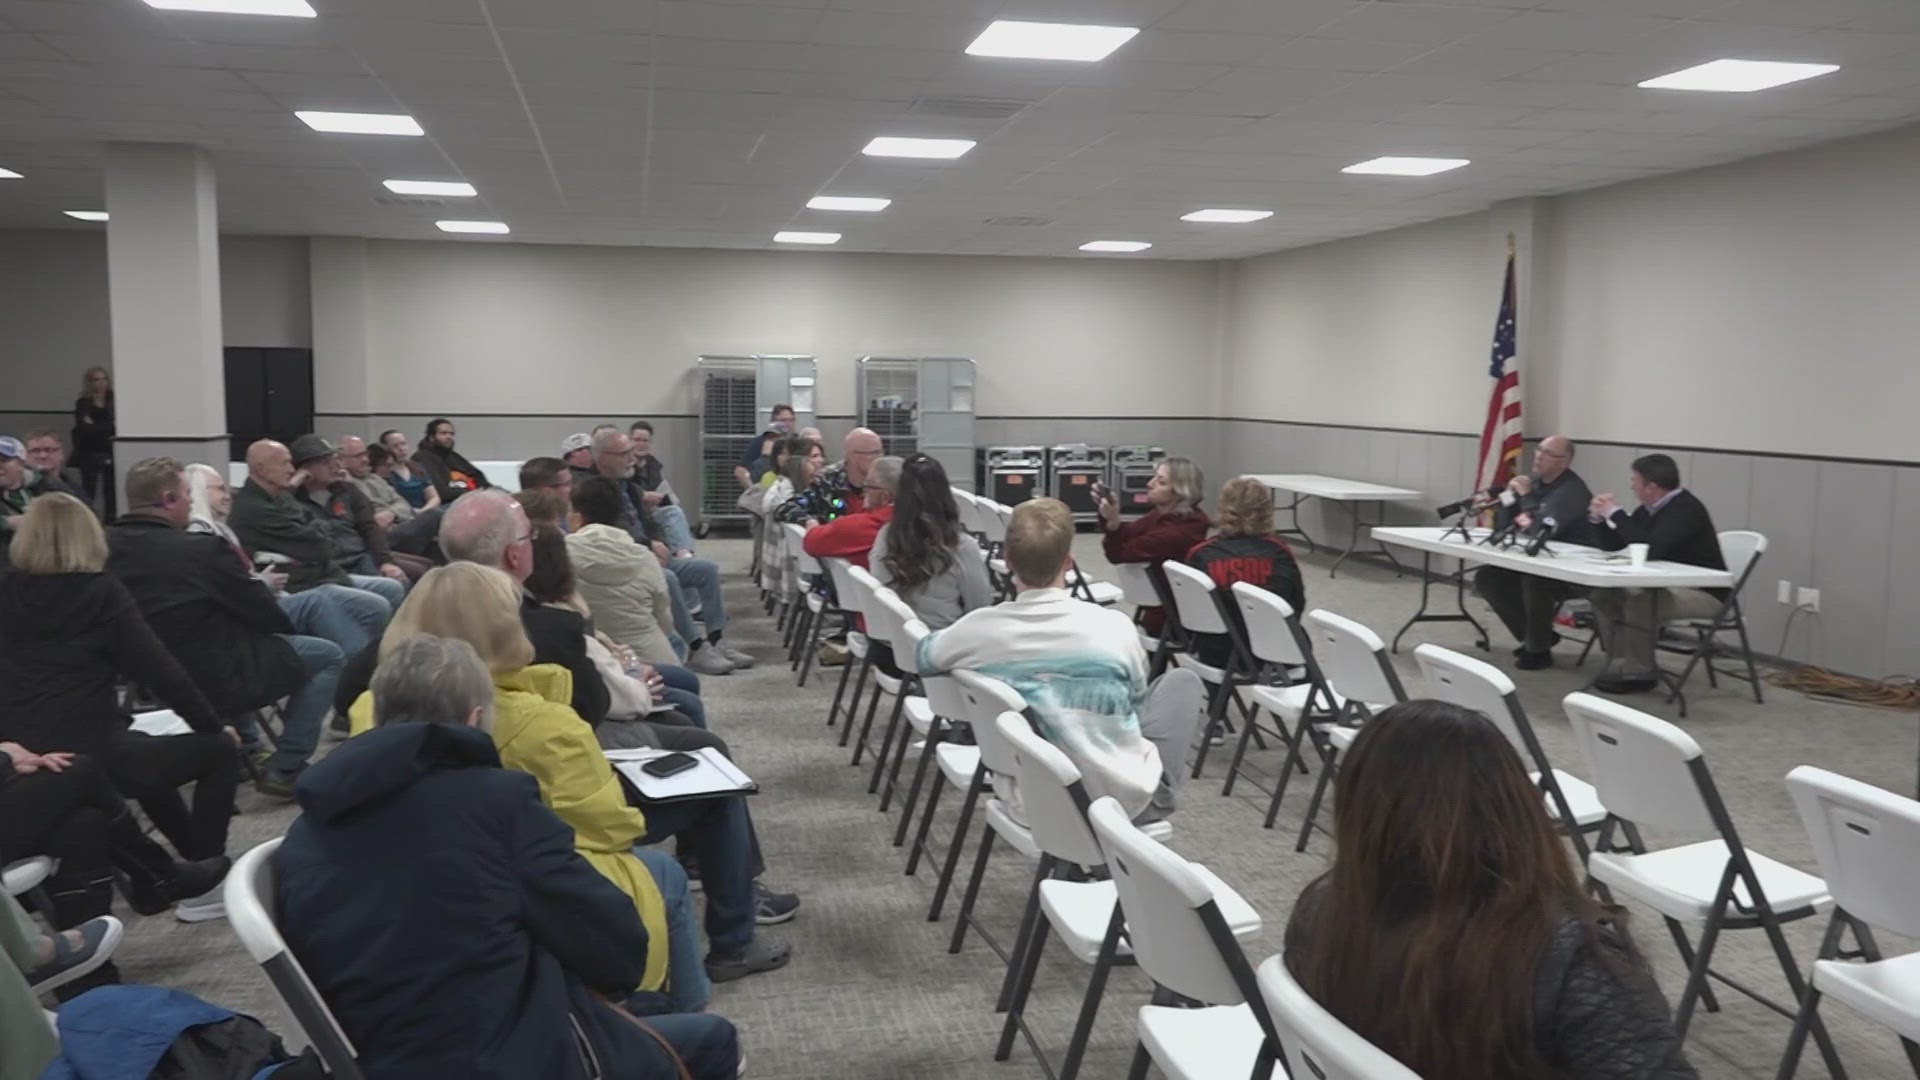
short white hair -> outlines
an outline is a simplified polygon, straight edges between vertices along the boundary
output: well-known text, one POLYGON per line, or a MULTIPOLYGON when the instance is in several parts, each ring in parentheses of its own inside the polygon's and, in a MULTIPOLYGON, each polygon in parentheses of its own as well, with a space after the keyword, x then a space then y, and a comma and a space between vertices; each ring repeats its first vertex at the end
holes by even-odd
POLYGON ((520 505, 513 497, 497 489, 484 489, 461 496, 444 513, 439 534, 442 551, 449 560, 468 561, 495 568, 502 567, 508 548, 516 541, 514 511, 520 505))
POLYGON ((374 673, 370 685, 376 726, 408 722, 433 722, 463 724, 476 708, 480 710, 480 728, 491 733, 494 717, 494 691, 491 675, 471 644, 463 640, 421 635, 401 640, 391 648, 374 673))

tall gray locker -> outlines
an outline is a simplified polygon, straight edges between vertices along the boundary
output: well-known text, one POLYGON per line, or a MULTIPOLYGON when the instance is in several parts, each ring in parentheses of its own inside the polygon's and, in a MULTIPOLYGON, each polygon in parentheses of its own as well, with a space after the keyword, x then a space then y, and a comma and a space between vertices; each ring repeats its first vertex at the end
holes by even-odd
POLYGON ((715 522, 745 523, 749 516, 735 505, 741 490, 732 473, 748 443, 767 428, 774 404, 790 404, 796 412, 795 430, 815 424, 816 365, 813 357, 781 354, 757 354, 745 356, 702 355, 695 368, 701 465, 700 524, 702 531, 715 522))
POLYGON ((954 486, 973 490, 975 445, 974 416, 975 364, 971 359, 938 357, 900 358, 869 356, 858 359, 856 396, 861 424, 881 435, 887 453, 904 457, 919 452, 940 461, 954 486))

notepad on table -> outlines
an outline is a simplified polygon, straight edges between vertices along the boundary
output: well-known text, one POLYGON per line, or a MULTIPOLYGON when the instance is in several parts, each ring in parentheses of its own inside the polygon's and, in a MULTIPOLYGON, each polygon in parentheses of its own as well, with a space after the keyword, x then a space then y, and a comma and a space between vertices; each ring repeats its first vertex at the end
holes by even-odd
POLYGON ((727 794, 754 794, 758 792, 758 784, 712 746, 690 751, 674 751, 657 748, 643 748, 607 751, 606 756, 615 769, 649 802, 665 802, 727 794), (686 753, 698 759, 698 765, 666 777, 656 777, 643 772, 646 762, 675 753, 686 753))

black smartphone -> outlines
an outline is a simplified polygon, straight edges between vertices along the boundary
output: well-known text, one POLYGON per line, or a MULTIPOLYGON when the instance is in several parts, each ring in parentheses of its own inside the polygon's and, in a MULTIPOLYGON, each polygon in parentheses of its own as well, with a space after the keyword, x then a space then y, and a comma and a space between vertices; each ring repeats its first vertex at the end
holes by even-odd
POLYGON ((699 764, 699 759, 687 753, 676 752, 653 759, 643 764, 641 768, 644 773, 655 778, 666 778, 695 767, 699 764))
POLYGON ((1110 496, 1110 491, 1104 482, 1100 482, 1096 481, 1092 486, 1092 493, 1096 503, 1106 502, 1110 496))

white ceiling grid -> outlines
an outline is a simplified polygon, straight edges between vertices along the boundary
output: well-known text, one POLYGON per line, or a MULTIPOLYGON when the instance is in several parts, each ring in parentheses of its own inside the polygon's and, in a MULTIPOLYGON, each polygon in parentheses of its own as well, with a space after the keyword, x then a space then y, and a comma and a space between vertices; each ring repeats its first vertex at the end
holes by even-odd
POLYGON ((1735 159, 1920 119, 1920 5, 1910 0, 315 0, 317 20, 157 12, 134 0, 0 0, 0 165, 26 175, 0 184, 0 227, 89 228, 58 213, 100 204, 103 144, 119 139, 204 145, 216 159, 225 231, 428 238, 438 217, 506 219, 516 241, 765 248, 779 229, 844 232, 843 250, 1067 256, 1093 238, 1150 240, 1152 257, 1236 257, 1465 212, 1502 199, 1555 193, 1735 159), (1088 64, 966 56, 963 48, 995 17, 1137 26, 1144 30, 1105 61, 1088 64), (1721 95, 1638 89, 1637 81, 1722 56, 1840 63, 1835 74, 1758 93, 1721 95), (411 113, 427 130, 422 139, 314 134, 292 117, 295 109, 411 113), (956 162, 864 158, 859 147, 879 134, 974 138, 980 145, 956 162), (1341 175, 1342 166, 1383 154, 1472 158, 1470 166, 1424 179, 1341 175), (451 214, 380 188, 384 178, 468 180, 481 191, 451 214), (819 193, 891 197, 893 205, 877 215, 805 210, 819 193), (1182 222, 1179 216, 1204 207, 1272 209, 1274 216, 1245 226, 1182 222), (946 116, 944 98, 1004 102, 1011 117, 946 116))

